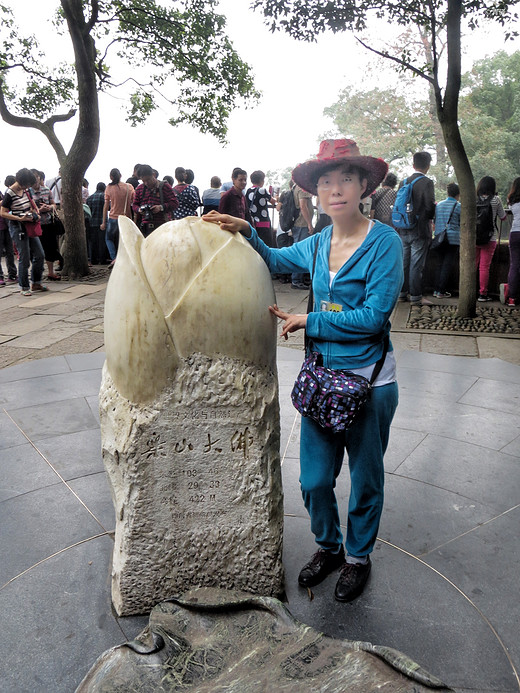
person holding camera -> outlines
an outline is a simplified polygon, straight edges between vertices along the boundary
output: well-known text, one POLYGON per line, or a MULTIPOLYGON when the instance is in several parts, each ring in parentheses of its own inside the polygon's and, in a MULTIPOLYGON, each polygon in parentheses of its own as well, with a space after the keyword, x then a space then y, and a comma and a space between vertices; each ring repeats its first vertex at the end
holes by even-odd
POLYGON ((36 207, 29 196, 28 190, 36 181, 35 175, 27 168, 22 168, 15 174, 15 181, 6 191, 0 207, 0 215, 7 220, 11 237, 19 252, 18 279, 22 295, 31 296, 34 291, 49 291, 41 283, 44 264, 44 251, 39 237, 30 235, 31 231, 27 224, 41 220, 36 211, 36 207), (31 288, 29 285, 29 268, 31 264, 31 288))
POLYGON ((179 207, 179 202, 171 185, 166 181, 158 181, 153 169, 148 165, 142 165, 138 171, 142 182, 135 191, 134 201, 132 207, 136 215, 136 220, 145 238, 157 227, 172 219, 172 214, 179 207))

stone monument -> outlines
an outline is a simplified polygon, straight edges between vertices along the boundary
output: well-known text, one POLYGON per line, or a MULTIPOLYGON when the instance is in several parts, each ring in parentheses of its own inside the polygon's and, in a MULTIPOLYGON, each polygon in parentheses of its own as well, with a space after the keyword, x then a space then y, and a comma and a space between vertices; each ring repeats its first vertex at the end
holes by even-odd
POLYGON ((267 309, 275 300, 270 274, 263 261, 240 235, 233 235, 195 217, 164 224, 145 239, 130 219, 119 217, 120 239, 117 260, 107 288, 105 311, 106 358, 100 394, 100 409, 103 459, 109 478, 116 515, 115 543, 112 570, 112 599, 118 615, 141 614, 163 600, 197 586, 209 586, 274 596, 283 590, 282 548, 283 504, 279 454, 279 415, 276 364, 276 321, 267 309))

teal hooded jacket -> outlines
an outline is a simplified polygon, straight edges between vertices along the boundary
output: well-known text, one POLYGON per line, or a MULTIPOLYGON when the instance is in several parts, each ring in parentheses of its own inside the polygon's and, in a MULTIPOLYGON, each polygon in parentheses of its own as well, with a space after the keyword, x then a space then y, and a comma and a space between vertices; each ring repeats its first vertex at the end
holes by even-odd
POLYGON ((307 272, 311 274, 314 297, 314 308, 307 318, 306 332, 312 343, 310 348, 322 354, 324 365, 336 369, 358 369, 374 364, 382 356, 384 339, 390 332, 390 316, 396 304, 403 282, 403 256, 401 240, 394 229, 380 222, 376 221, 360 246, 340 269, 330 285, 329 260, 332 226, 325 227, 321 232, 288 247, 279 249, 269 248, 259 238, 255 230, 251 227, 252 234, 247 240, 262 257, 272 273, 307 272), (322 311, 321 306, 323 301, 341 305, 339 312, 322 311), (315 268, 313 273, 314 254, 318 243, 315 268))

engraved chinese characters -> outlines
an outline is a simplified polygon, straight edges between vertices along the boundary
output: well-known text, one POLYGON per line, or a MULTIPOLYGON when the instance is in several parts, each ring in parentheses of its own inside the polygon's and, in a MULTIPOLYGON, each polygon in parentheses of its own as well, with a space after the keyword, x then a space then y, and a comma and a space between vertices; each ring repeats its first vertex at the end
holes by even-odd
POLYGON ((105 322, 107 356, 100 396, 103 454, 116 511, 116 531, 112 575, 112 599, 120 615, 145 612, 157 602, 195 586, 206 585, 276 596, 282 589, 281 545, 283 520, 279 452, 279 419, 275 351, 275 324, 267 309, 275 299, 267 267, 245 241, 202 221, 189 218, 163 225, 145 240, 130 221, 123 219, 117 260, 107 291, 105 322))

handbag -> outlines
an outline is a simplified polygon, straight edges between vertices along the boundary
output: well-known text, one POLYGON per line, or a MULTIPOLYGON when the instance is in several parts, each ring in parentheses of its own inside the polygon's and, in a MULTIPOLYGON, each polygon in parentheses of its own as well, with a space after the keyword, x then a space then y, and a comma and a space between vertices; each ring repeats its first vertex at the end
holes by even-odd
POLYGON ((322 355, 315 352, 311 353, 305 360, 291 392, 292 403, 302 416, 311 418, 324 428, 336 433, 343 432, 351 426, 369 397, 373 383, 381 371, 388 349, 388 337, 385 337, 383 355, 376 363, 370 380, 362 376, 347 370, 336 370, 328 368, 322 365, 322 355))
POLYGON ((57 236, 61 236, 65 234, 65 228, 63 223, 57 213, 53 211, 51 214, 52 222, 48 225, 51 227, 51 231, 57 236))
POLYGON ((41 225, 39 219, 34 221, 34 215, 39 215, 39 211, 31 195, 27 189, 26 193, 29 199, 31 205, 34 210, 33 215, 33 220, 23 222, 27 235, 30 238, 38 237, 42 235, 42 230, 41 225))
MULTIPOLYGON (((362 376, 347 370, 335 370, 323 366, 323 359, 321 354, 311 351, 304 361, 293 387, 291 394, 292 403, 302 416, 312 418, 322 427, 336 433, 344 432, 352 425, 368 398, 373 384, 382 369, 388 350, 389 338, 385 336, 382 356, 376 363, 370 380, 362 376)), ((319 243, 318 239, 314 253, 311 280, 314 274, 319 243)), ((312 310, 313 302, 312 280, 308 304, 308 313, 312 310)), ((310 339, 305 334, 305 344, 306 354, 310 349, 310 339)))
POLYGON ((455 208, 456 209, 457 201, 453 206, 448 219, 446 223, 445 227, 439 234, 435 235, 431 242, 430 246, 431 250, 437 251, 446 247, 449 243, 447 229, 449 225, 455 208))
POLYGON ((449 245, 448 238, 447 230, 445 229, 438 234, 432 239, 431 246, 431 250, 437 251, 443 248, 447 245, 449 245))

